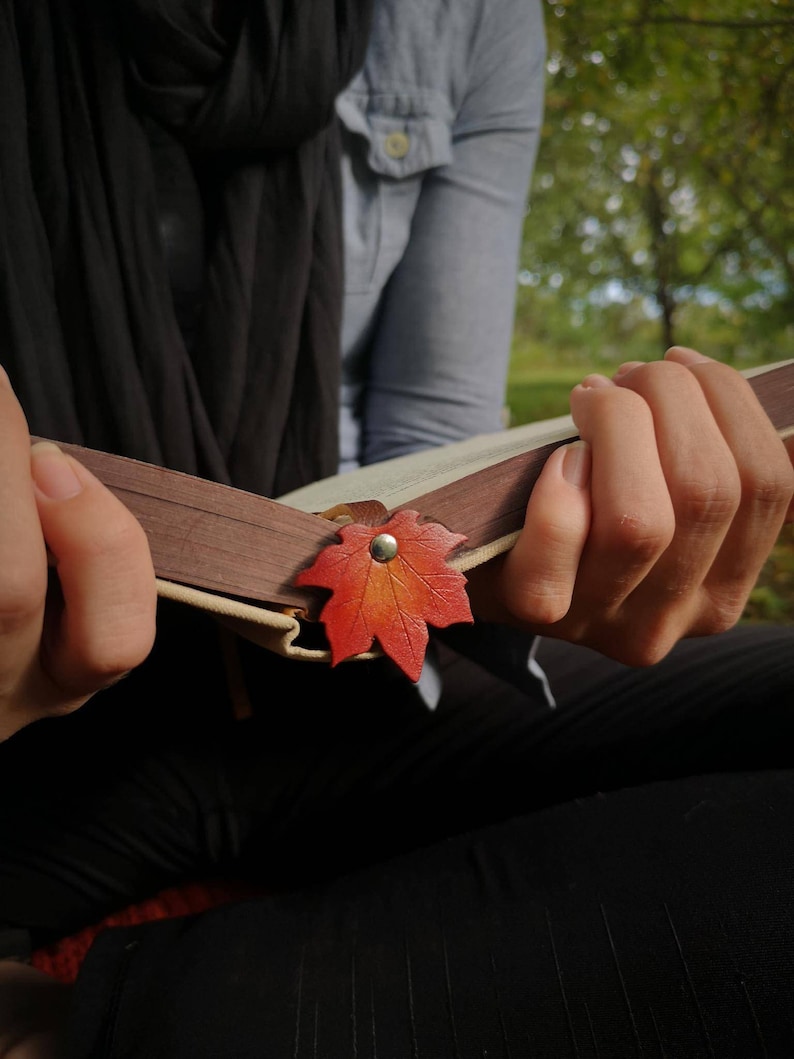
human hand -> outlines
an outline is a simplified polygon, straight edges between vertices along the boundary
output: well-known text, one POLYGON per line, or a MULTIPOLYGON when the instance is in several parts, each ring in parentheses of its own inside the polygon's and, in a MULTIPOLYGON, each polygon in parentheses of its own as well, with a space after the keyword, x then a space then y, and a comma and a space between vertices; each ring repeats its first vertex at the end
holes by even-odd
POLYGON ((612 379, 590 375, 571 392, 571 411, 582 441, 552 454, 530 497, 521 535, 511 551, 469 578, 472 607, 478 617, 520 625, 530 631, 583 644, 628 665, 650 665, 662 659, 680 638, 722 632, 736 623, 786 517, 791 518, 794 472, 785 448, 748 384, 739 373, 692 350, 674 346, 659 363, 624 365, 612 379))
POLYGON ((144 660, 152 646, 155 626, 156 586, 146 535, 134 516, 84 467, 49 442, 31 446, 27 422, 5 374, 0 367, 0 741, 38 718, 70 712, 144 660))
POLYGON ((54 1059, 62 1054, 62 1039, 67 1020, 71 988, 29 965, 7 960, 0 960, 0 1059, 54 1059))

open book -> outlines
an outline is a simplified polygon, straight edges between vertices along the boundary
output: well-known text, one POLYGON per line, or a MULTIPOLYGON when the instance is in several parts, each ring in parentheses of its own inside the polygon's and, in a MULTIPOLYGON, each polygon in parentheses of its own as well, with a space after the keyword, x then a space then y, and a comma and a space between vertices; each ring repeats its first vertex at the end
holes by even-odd
MULTIPOLYGON (((60 444, 96 474, 136 515, 147 532, 161 596, 209 611, 249 638, 276 652, 319 662, 332 659, 327 644, 306 629, 317 625, 330 594, 326 588, 295 583, 329 545, 339 545, 339 526, 352 521, 380 527, 398 511, 417 512, 417 522, 439 524, 456 537, 455 545, 443 559, 448 569, 462 573, 511 548, 520 530, 529 494, 548 456, 556 447, 576 439, 576 430, 568 415, 401 457, 321 481, 274 500, 141 462, 78 446, 60 444)), ((744 372, 781 437, 794 433, 794 361, 785 361, 744 372)), ((382 652, 376 638, 369 650, 356 652, 357 659, 382 652)))

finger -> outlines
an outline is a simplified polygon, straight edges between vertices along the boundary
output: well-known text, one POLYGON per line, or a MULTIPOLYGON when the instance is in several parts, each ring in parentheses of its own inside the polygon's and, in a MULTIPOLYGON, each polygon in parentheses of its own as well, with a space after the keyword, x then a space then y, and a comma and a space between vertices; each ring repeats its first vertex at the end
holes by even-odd
MULTIPOLYGON (((687 347, 672 347, 665 353, 665 359, 674 360, 689 367, 710 363, 715 363, 712 358, 709 358, 697 351, 687 347)), ((794 466, 794 435, 789 435, 784 440, 784 446, 789 463, 794 466)), ((789 501, 784 518, 785 523, 794 521, 794 496, 789 501)))
POLYGON ((516 543, 506 557, 501 574, 504 600, 512 615, 520 621, 545 624, 559 621, 569 609, 579 564, 590 526, 591 508, 589 489, 591 462, 590 446, 582 440, 556 449, 549 458, 536 482, 528 503, 524 525, 516 543))
POLYGON ((40 522, 55 565, 64 603, 58 614, 48 615, 43 660, 46 675, 63 693, 80 700, 112 682, 142 662, 151 648, 155 628, 156 586, 147 540, 139 521, 85 467, 49 442, 34 444, 30 454, 40 522))
POLYGON ((615 610, 645 577, 667 547, 674 534, 674 519, 671 501, 659 458, 652 415, 647 403, 634 393, 616 386, 599 376, 590 376, 571 392, 571 410, 580 435, 591 444, 593 456, 591 491, 593 502, 592 525, 579 573, 576 590, 576 607, 584 621, 595 607, 601 613, 615 610))
POLYGON ((28 425, 4 371, 0 368, 0 696, 5 704, 29 660, 37 655, 43 621, 47 579, 46 552, 35 501, 30 472, 28 425))
POLYGON ((677 603, 681 622, 686 623, 685 600, 690 598, 694 607, 701 586, 718 554, 740 505, 741 483, 734 453, 714 417, 704 391, 691 371, 672 360, 668 363, 645 364, 621 376, 617 383, 640 394, 652 409, 658 437, 660 457, 670 493, 676 518, 676 533, 670 546, 643 587, 643 593, 656 595, 663 615, 666 601, 677 603))
POLYGON ((739 618, 747 598, 777 538, 788 513, 794 488, 794 472, 786 449, 747 380, 728 366, 697 354, 688 360, 690 370, 702 389, 716 423, 730 448, 737 467, 740 484, 740 503, 721 548, 704 583, 708 596, 699 631, 718 631, 731 625, 739 618))

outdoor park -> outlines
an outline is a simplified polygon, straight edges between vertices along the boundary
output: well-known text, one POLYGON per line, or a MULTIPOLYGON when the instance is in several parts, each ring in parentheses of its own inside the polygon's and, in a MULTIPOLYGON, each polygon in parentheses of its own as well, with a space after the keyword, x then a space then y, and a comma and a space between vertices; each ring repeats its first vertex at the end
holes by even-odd
MULTIPOLYGON (((552 0, 546 8, 548 51, 545 124, 524 227, 508 398, 510 422, 516 424, 566 413, 569 389, 591 370, 610 373, 622 361, 658 359, 671 344, 687 345, 742 369, 794 356, 794 9, 789 2, 729 0, 628 0, 608 5, 552 0)), ((744 620, 794 622, 794 527, 786 526, 748 604, 744 620)))

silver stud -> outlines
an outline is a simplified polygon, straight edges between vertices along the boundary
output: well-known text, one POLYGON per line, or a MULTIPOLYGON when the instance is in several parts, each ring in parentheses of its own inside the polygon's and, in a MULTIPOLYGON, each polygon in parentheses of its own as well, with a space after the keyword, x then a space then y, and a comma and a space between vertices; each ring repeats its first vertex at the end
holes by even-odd
POLYGON ((398 552, 398 543, 395 537, 387 533, 381 533, 374 537, 370 545, 370 554, 375 561, 381 563, 386 563, 395 558, 398 552))

